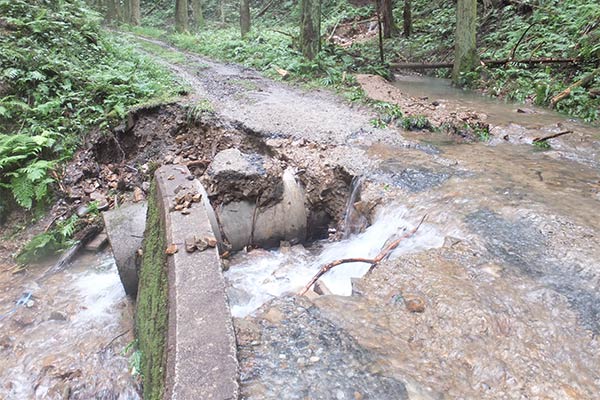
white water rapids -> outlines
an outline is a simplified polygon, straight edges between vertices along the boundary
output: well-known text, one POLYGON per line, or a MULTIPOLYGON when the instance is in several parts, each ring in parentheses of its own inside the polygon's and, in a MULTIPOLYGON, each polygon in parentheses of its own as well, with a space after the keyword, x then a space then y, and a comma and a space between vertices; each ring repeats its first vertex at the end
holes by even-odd
MULTIPOLYGON (((322 266, 335 260, 354 257, 373 258, 379 253, 389 239, 400 236, 417 225, 421 217, 401 206, 396 205, 380 209, 374 219, 374 223, 363 232, 338 242, 321 242, 308 249, 299 244, 288 249, 279 249, 270 251, 256 250, 246 254, 240 253, 233 258, 231 269, 224 274, 230 285, 229 296, 233 317, 243 317, 252 313, 269 300, 284 294, 301 290, 319 270, 322 266)), ((361 278, 368 270, 371 265, 364 263, 347 263, 334 268, 320 279, 333 294, 348 296, 352 293, 351 278, 361 278)), ((444 236, 435 226, 425 222, 414 235, 402 241, 389 257, 393 258, 405 254, 443 246, 444 236)))

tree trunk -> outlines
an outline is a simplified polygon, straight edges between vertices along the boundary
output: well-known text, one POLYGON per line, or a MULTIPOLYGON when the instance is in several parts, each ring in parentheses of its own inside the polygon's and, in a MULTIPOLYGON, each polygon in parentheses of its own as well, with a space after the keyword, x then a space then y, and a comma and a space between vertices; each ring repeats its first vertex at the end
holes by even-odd
POLYGON ((305 57, 311 60, 314 59, 320 50, 320 35, 321 13, 321 0, 301 0, 301 7, 300 42, 302 52, 305 57))
POLYGON ((458 0, 457 7, 457 15, 455 39, 455 58, 452 76, 452 79, 455 84, 460 84, 460 77, 461 73, 473 71, 477 65, 478 59, 476 44, 477 16, 477 0, 458 0))
POLYGON ((412 24, 411 5, 411 1, 409 0, 405 0, 404 2, 403 13, 403 34, 405 38, 409 38, 412 30, 412 24))
POLYGON ((108 22, 112 22, 117 19, 118 15, 117 6, 115 2, 115 0, 106 0, 106 19, 108 22))
POLYGON ((131 21, 131 0, 127 0, 123 2, 122 7, 122 21, 126 23, 130 23, 131 21))
POLYGON ((220 3, 220 14, 221 24, 225 25, 225 0, 221 0, 220 3))
POLYGON ((191 18, 194 31, 195 30, 199 30, 204 24, 204 19, 202 7, 202 0, 191 0, 192 2, 192 14, 191 18))
POLYGON ((141 22, 141 13, 140 0, 129 0, 130 14, 130 21, 131 25, 135 26, 139 26, 141 22))
POLYGON ((395 34, 397 30, 394 22, 393 11, 393 7, 392 0, 377 0, 377 4, 379 8, 379 12, 381 16, 383 27, 383 34, 384 38, 391 38, 395 34))
POLYGON ((188 31, 188 0, 176 0, 175 21, 176 19, 176 29, 179 33, 188 31))
POLYGON ((241 36, 244 37, 250 31, 251 23, 249 0, 240 0, 240 16, 241 36))

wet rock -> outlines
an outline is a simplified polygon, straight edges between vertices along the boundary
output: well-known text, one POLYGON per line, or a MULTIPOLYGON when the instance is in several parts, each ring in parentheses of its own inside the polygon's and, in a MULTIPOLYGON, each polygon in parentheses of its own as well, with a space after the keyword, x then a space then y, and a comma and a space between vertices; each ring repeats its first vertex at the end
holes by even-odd
POLYGON ((280 201, 283 191, 283 185, 281 178, 283 171, 277 160, 266 158, 258 154, 246 154, 237 149, 232 148, 217 153, 208 168, 204 182, 213 201, 219 204, 226 204, 236 200, 256 199, 260 205, 280 201))
POLYGON ((423 313, 425 310, 426 305, 425 300, 420 297, 417 296, 405 295, 405 300, 404 298, 406 308, 409 312, 416 313, 423 313))
POLYGON ((284 316, 280 323, 274 324, 264 319, 264 315, 260 314, 252 321, 258 325, 260 332, 260 343, 239 345, 240 373, 242 396, 248 400, 259 399, 287 399, 291 400, 318 399, 355 399, 355 393, 361 394, 366 398, 403 400, 409 398, 404 384, 396 379, 373 373, 371 367, 376 363, 376 359, 352 338, 321 315, 320 311, 308 301, 301 298, 284 298, 275 300, 265 312, 272 313, 275 308, 284 316), (259 386, 264 390, 259 394, 253 389, 259 386))
POLYGON ((322 280, 317 280, 319 281, 315 282, 314 288, 314 292, 320 295, 329 295, 333 294, 331 291, 325 284, 322 280))
POLYGON ((58 311, 52 311, 49 317, 49 320, 58 321, 65 321, 67 320, 67 316, 64 312, 58 311))

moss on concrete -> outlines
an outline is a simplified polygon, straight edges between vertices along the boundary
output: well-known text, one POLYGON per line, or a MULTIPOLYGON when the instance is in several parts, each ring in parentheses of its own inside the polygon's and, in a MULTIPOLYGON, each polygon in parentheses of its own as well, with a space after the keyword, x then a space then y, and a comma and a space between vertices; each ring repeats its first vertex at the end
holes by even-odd
POLYGON ((165 222, 161 216, 157 199, 157 188, 154 182, 149 196, 146 229, 144 237, 142 262, 139 277, 139 287, 137 299, 136 328, 136 334, 141 355, 141 371, 143 379, 143 396, 145 400, 159 400, 163 398, 166 367, 166 343, 168 324, 168 275, 166 255, 165 222))

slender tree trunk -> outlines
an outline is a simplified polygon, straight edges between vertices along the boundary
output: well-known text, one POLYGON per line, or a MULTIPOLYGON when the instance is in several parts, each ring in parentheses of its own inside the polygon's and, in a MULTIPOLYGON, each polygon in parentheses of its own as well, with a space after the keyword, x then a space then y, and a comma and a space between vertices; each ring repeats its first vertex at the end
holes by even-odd
POLYGON ((240 18, 241 34, 243 38, 250 31, 251 25, 251 18, 250 13, 249 0, 240 0, 240 18))
POLYGON ((130 10, 130 21, 131 25, 135 26, 139 26, 141 22, 141 13, 140 0, 129 0, 130 10))
POLYGON ((175 21, 176 19, 176 30, 179 32, 184 32, 188 31, 188 0, 176 0, 175 21))
POLYGON ((320 35, 321 13, 321 0, 301 0, 301 7, 300 41, 301 49, 304 56, 310 60, 314 59, 320 50, 320 35))
POLYGON ((202 7, 202 0, 191 0, 192 2, 192 16, 191 18, 194 31, 195 30, 199 30, 204 24, 204 19, 202 7))
POLYGON ((457 15, 455 39, 455 58, 452 77, 454 84, 460 84, 460 77, 461 73, 473 71, 477 65, 478 59, 476 44, 477 16, 477 0, 458 0, 457 7, 457 15))
POLYGON ((115 0, 106 0, 106 18, 108 22, 112 22, 117 19, 118 15, 118 13, 116 5, 115 0))
POLYGON ((409 38, 411 34, 412 28, 411 2, 410 0, 405 0, 404 2, 403 13, 403 34, 405 38, 409 38))
POLYGON ((221 24, 225 25, 225 0, 221 0, 220 3, 220 14, 221 24))
POLYGON ((130 23, 131 21, 131 1, 129 0, 125 0, 121 6, 122 12, 122 21, 126 23, 130 23))
POLYGON ((392 0, 377 0, 377 4, 379 8, 379 12, 381 16, 383 27, 383 32, 384 38, 390 38, 396 33, 397 29, 394 22, 393 11, 393 7, 392 0))

